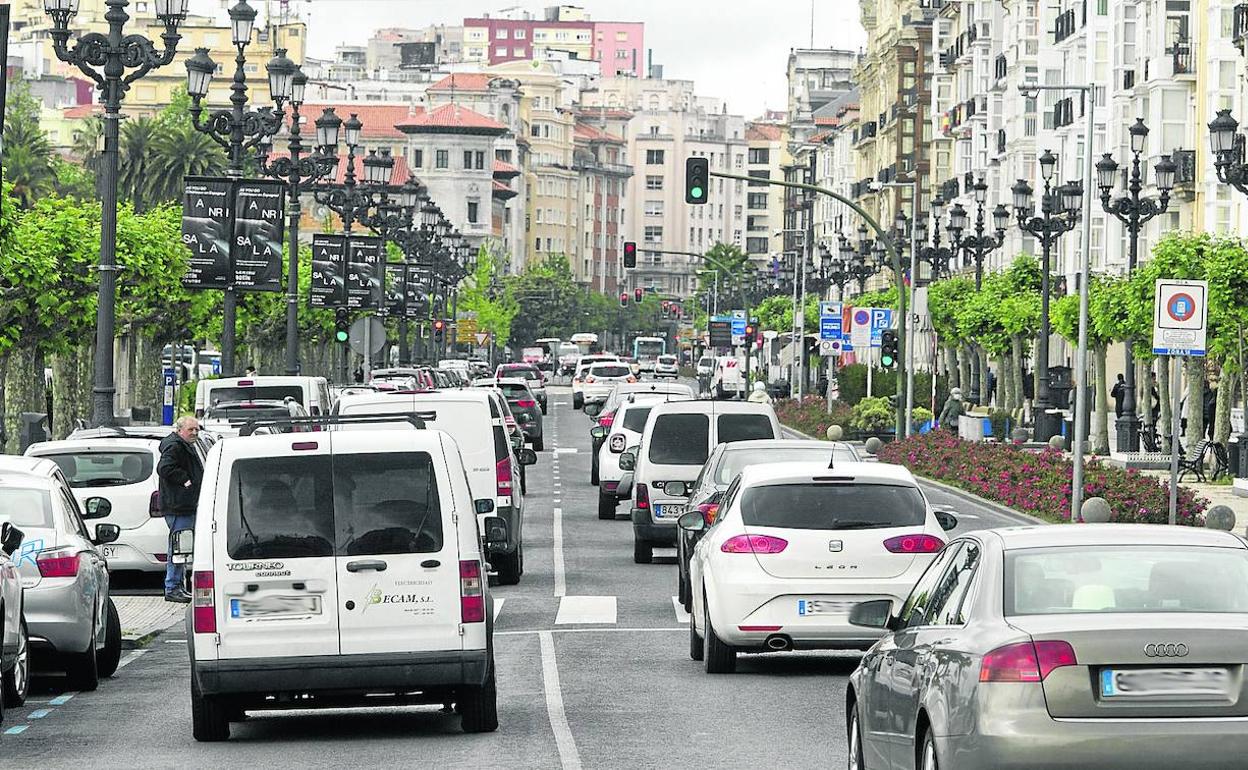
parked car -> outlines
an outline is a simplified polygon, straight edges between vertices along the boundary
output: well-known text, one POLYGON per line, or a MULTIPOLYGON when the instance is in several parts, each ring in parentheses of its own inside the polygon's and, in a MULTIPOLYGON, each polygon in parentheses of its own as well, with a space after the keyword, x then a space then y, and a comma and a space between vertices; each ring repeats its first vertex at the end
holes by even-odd
MULTIPOLYGON (((309 416, 308 411, 293 397, 287 396, 280 400, 262 399, 243 401, 223 401, 214 403, 204 413, 200 423, 203 429, 218 437, 224 438, 237 436, 243 425, 250 421, 266 420, 278 417, 298 417, 309 416)), ((288 427, 281 429, 287 432, 293 430, 288 427)))
POLYGON ((950 542, 901 603, 884 599, 856 603, 848 616, 849 622, 884 637, 868 651, 851 677, 844 700, 851 767, 956 767, 971 770, 1011 767, 1142 769, 1239 767, 1248 753, 1248 680, 1242 674, 1248 656, 1248 547, 1243 539, 1229 532, 1185 527, 1113 523, 1055 527, 1021 527, 972 532, 950 542))
POLYGON ((14 555, 19 552, 24 532, 5 520, 0 526, 0 722, 2 722, 5 708, 14 708, 24 704, 29 691, 30 675, 30 658, 29 635, 24 613, 22 579, 19 573, 14 555))
POLYGON ((196 387, 195 416, 202 419, 209 409, 223 403, 237 403, 261 401, 282 401, 287 397, 293 398, 311 416, 327 414, 333 404, 327 380, 323 377, 273 375, 199 380, 196 387))
POLYGON ((500 364, 496 369, 494 375, 496 379, 517 378, 523 378, 539 404, 543 415, 548 413, 547 392, 545 386, 547 377, 533 364, 500 364))
POLYGON ((497 383, 498 390, 502 393, 526 440, 533 445, 534 451, 544 451, 543 416, 536 398, 527 386, 527 381, 522 379, 500 379, 497 383))
POLYGON ((673 379, 677 379, 679 375, 679 369, 678 358, 674 355, 667 354, 658 356, 655 360, 654 373, 655 378, 662 378, 667 377, 673 379))

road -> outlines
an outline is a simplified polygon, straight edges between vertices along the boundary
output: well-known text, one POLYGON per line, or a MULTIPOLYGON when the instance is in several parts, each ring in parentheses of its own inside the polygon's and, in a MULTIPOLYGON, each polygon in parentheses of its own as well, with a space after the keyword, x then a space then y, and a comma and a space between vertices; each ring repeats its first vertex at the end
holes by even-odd
MULTIPOLYGON (((674 551, 654 565, 633 564, 628 520, 604 522, 596 518, 596 488, 589 485, 589 421, 571 408, 568 388, 552 388, 545 450, 529 471, 525 574, 520 586, 494 588, 500 729, 492 735, 463 735, 457 718, 430 707, 259 713, 234 726, 229 743, 196 744, 190 730, 189 667, 183 630, 177 626, 144 649, 127 652, 117 675, 92 693, 62 693, 55 677, 37 678, 28 705, 8 711, 1 739, 0 767, 188 767, 391 766, 418 764, 425 767, 524 768, 772 767, 805 768, 841 766, 846 762, 843 703, 846 680, 858 661, 855 654, 792 653, 743 657, 735 675, 710 677, 688 657, 687 616, 675 605, 674 551)), ((930 497, 962 513, 961 529, 1017 524, 996 512, 936 490, 930 497)))

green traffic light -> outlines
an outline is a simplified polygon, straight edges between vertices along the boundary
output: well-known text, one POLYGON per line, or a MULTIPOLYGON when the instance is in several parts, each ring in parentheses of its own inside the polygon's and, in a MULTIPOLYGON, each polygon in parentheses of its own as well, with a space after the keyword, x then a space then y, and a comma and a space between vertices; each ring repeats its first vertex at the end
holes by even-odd
POLYGON ((881 356, 881 363, 883 367, 888 368, 893 366, 894 360, 892 356, 886 355, 881 356))
POLYGON ((336 338, 338 342, 347 342, 349 338, 349 335, 347 331, 340 330, 336 332, 336 338))
POLYGON ((690 189, 691 196, 695 198, 700 199, 704 196, 704 191, 702 187, 699 186, 695 186, 690 189))

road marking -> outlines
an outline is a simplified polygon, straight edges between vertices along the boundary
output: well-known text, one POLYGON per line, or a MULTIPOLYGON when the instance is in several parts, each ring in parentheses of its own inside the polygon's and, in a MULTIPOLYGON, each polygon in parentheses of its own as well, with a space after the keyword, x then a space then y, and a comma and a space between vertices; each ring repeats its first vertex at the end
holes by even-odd
POLYGON ((677 622, 686 624, 690 622, 690 615, 684 608, 677 596, 672 596, 672 601, 673 607, 677 618, 677 622))
POLYGON ((494 605, 493 618, 496 621, 501 610, 506 600, 505 598, 499 598, 494 601, 494 605))
POLYGON ((78 693, 67 693, 56 697, 48 701, 48 705, 53 706, 58 706, 63 705, 71 699, 78 693))
POLYGON ((574 447, 561 447, 554 450, 556 455, 565 454, 574 454, 578 453, 578 449, 574 447))
POLYGON ((557 628, 545 630, 532 629, 528 630, 498 631, 493 632, 495 636, 513 636, 570 633, 621 633, 644 632, 688 632, 687 627, 630 627, 626 628, 612 627, 578 627, 576 628, 557 628))
POLYGON ((4 731, 4 734, 9 735, 16 735, 21 733, 27 730, 29 726, 27 725, 18 725, 9 728, 4 731))
POLYGON ((554 507, 553 512, 553 550, 555 587, 554 592, 555 596, 560 597, 566 595, 566 584, 563 542, 562 511, 561 507, 554 507))
POLYGON ((561 600, 555 623, 557 625, 584 624, 616 624, 617 618, 616 596, 564 596, 561 600))
POLYGON ((118 670, 126 666, 148 651, 147 649, 138 649, 132 651, 120 661, 117 667, 118 670))
POLYGON ((554 734, 562 768, 566 770, 580 770, 581 764, 576 744, 567 719, 562 696, 552 634, 548 631, 541 631, 539 635, 545 696, 549 720, 554 734))
POLYGON ((182 644, 186 643, 186 639, 167 639, 162 642, 168 644, 182 644))
POLYGON ((964 513, 956 513, 955 515, 960 519, 976 520, 980 520, 982 518, 976 514, 964 513))
POLYGON ((29 719, 41 719, 47 716, 52 713, 52 709, 38 709, 38 710, 31 712, 28 716, 29 719))

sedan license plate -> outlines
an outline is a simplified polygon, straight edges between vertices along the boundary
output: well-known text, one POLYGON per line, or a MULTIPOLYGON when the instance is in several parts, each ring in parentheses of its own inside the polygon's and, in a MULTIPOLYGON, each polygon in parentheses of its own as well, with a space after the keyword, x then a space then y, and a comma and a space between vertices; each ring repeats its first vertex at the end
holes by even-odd
POLYGON ((292 596, 274 595, 250 599, 231 599, 230 605, 231 617, 238 618, 261 617, 270 618, 321 614, 321 599, 317 596, 292 596))
POLYGON ((857 603, 856 601, 817 599, 798 599, 797 604, 798 616, 827 615, 848 615, 850 611, 857 603))
POLYGON ((654 506, 656 518, 678 518, 685 513, 687 509, 687 505, 683 504, 657 504, 654 506))
POLYGON ((1158 696, 1193 696, 1226 697, 1230 694, 1231 677, 1228 670, 1224 668, 1114 669, 1110 668, 1101 671, 1101 696, 1107 698, 1128 698, 1158 696))
POLYGON ((110 545, 106 545, 101 547, 102 556, 106 559, 111 559, 116 557, 118 552, 117 547, 110 545))

